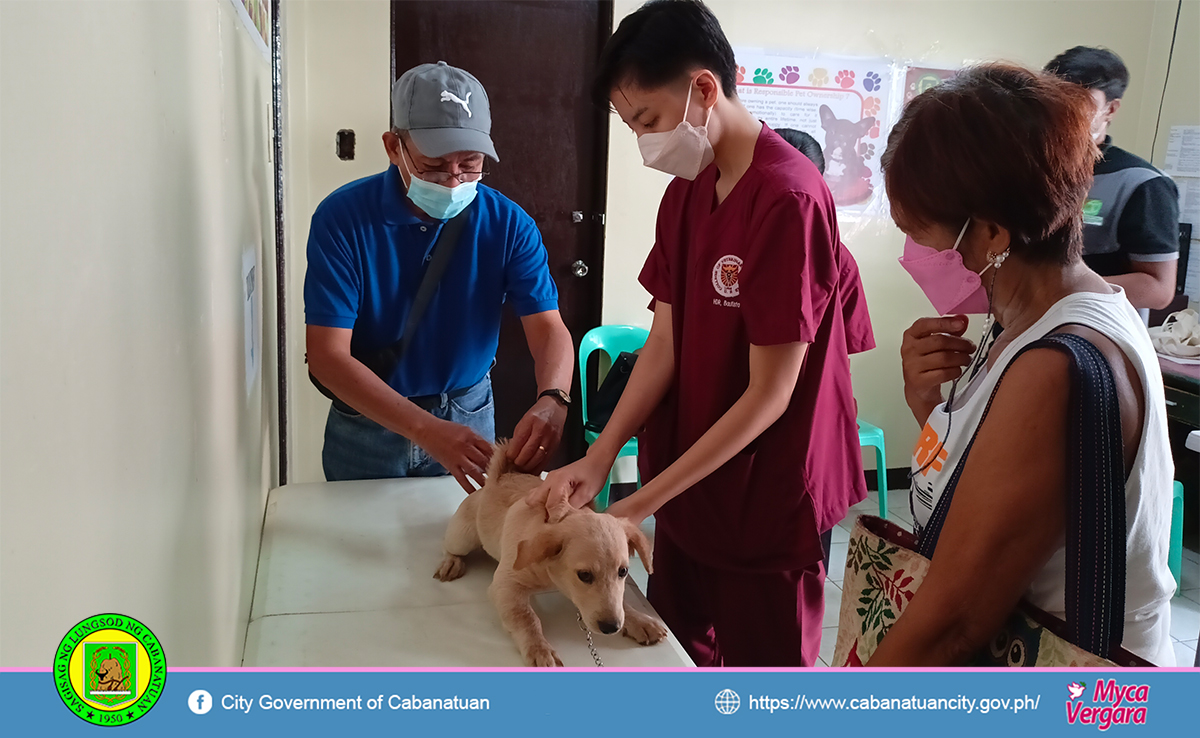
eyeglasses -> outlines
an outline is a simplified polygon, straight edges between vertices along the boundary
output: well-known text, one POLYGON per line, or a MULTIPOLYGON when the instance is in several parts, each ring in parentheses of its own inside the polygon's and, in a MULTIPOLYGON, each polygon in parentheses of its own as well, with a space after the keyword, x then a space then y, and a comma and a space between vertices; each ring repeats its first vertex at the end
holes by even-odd
POLYGON ((430 183, 444 186, 452 180, 456 180, 460 183, 478 182, 488 175, 488 171, 463 171, 454 173, 438 170, 429 170, 423 171, 417 168, 415 159, 408 150, 406 145, 401 139, 401 145, 412 163, 413 171, 422 180, 430 183))

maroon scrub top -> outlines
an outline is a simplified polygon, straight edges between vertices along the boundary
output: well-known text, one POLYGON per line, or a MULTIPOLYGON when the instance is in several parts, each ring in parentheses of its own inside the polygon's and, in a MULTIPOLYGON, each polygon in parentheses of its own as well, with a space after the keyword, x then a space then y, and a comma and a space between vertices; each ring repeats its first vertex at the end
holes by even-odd
POLYGON ((801 569, 823 559, 819 536, 844 518, 850 506, 866 497, 848 355, 848 340, 859 350, 873 343, 857 270, 840 238, 832 194, 811 162, 764 124, 749 168, 723 202, 716 204, 717 167, 711 164, 693 181, 674 179, 660 204, 655 242, 639 280, 655 299, 672 305, 675 372, 670 392, 648 420, 639 440, 639 464, 647 481, 678 459, 739 399, 749 384, 749 346, 807 342, 809 346, 791 401, 782 417, 724 465, 656 511, 657 526, 693 559, 710 566, 755 571, 801 569))

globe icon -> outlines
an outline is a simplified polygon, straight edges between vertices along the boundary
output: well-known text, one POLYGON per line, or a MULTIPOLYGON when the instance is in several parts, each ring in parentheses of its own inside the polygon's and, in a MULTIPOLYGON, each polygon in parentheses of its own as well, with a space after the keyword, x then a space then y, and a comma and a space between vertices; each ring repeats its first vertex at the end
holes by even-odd
POLYGON ((736 713, 740 706, 740 698, 737 693, 729 689, 724 689, 715 696, 715 706, 718 712, 724 715, 730 715, 736 713))

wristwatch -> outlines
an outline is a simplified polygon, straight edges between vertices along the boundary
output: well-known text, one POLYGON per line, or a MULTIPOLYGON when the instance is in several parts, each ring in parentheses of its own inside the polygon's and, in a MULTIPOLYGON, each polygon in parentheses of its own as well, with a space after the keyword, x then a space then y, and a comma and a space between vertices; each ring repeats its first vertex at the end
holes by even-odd
POLYGON ((537 398, 550 397, 565 407, 569 408, 572 401, 570 396, 564 391, 560 389, 549 389, 542 392, 537 398))

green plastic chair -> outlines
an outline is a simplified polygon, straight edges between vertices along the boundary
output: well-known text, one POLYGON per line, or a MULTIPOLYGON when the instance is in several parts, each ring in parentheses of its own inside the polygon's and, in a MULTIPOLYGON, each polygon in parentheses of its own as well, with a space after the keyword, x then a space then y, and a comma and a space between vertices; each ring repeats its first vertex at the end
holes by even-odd
POLYGON ((875 448, 878 493, 879 499, 879 516, 884 519, 888 518, 887 487, 887 474, 885 444, 883 431, 878 427, 860 419, 857 420, 860 446, 871 446, 875 448))
POLYGON ((1183 505, 1184 487, 1182 482, 1175 480, 1173 486, 1173 496, 1168 564, 1176 583, 1176 596, 1182 591, 1181 579, 1183 524, 1183 505))
MULTIPOLYGON (((590 356, 597 351, 603 351, 612 362, 623 352, 633 352, 643 347, 648 337, 648 331, 642 328, 626 325, 606 325, 591 329, 581 340, 579 351, 579 361, 581 385, 581 406, 584 425, 589 421, 588 395, 597 388, 588 386, 587 364, 590 356)), ((609 503, 609 495, 611 484, 611 469, 600 494, 595 499, 595 509, 599 511, 606 509, 609 503)), ((638 442, 635 436, 625 444, 618 454, 618 458, 630 456, 636 457, 638 453, 638 442)), ((584 428, 585 441, 589 446, 595 442, 599 434, 584 428)), ((637 483, 641 487, 640 471, 637 483)))

